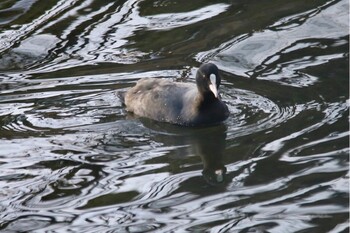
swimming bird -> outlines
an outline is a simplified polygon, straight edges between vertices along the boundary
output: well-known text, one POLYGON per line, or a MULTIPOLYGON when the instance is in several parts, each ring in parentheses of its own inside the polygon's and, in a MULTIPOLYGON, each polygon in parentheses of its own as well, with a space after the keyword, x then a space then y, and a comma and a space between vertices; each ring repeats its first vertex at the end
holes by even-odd
POLYGON ((131 88, 126 92, 124 101, 126 106, 126 110, 139 116, 149 118, 157 121, 170 123, 185 126, 201 126, 217 124, 227 119, 229 115, 228 107, 221 99, 218 91, 221 81, 218 67, 211 63, 207 63, 200 66, 196 74, 196 84, 191 83, 175 82, 169 79, 149 78, 143 78, 138 81, 135 86, 131 88))

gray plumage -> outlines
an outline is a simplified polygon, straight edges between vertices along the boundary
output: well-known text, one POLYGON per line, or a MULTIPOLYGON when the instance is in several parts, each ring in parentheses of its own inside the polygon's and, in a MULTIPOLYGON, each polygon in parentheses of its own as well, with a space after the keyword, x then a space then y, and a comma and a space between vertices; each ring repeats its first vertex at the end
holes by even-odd
POLYGON ((217 66, 209 63, 201 65, 197 72, 196 77, 196 84, 175 82, 167 79, 147 78, 140 79, 135 86, 129 89, 125 95, 125 104, 127 110, 137 115, 159 121, 188 126, 195 126, 217 124, 227 119, 229 112, 227 106, 221 101, 220 96, 216 91, 219 87, 221 81, 217 66))

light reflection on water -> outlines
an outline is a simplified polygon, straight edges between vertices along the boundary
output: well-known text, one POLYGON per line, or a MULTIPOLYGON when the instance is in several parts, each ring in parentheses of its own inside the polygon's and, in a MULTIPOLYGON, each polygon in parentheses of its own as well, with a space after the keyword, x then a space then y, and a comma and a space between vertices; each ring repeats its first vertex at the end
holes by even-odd
POLYGON ((6 231, 64 232, 68 230, 94 232, 114 231, 119 232, 296 232, 348 232, 349 177, 348 74, 348 7, 347 1, 284 2, 220 3, 153 1, 102 2, 91 0, 87 1, 59 1, 55 4, 32 1, 26 5, 11 0, 9 6, 0 5, 5 16, 1 18, 0 45, 0 229, 6 231), (193 77, 199 64, 195 61, 216 63, 223 71, 221 94, 231 113, 229 119, 222 125, 204 128, 184 128, 148 120, 126 113, 118 94, 133 85, 139 78, 150 77, 175 79, 181 76, 187 82, 194 82, 193 77))
POLYGON ((206 60, 208 56, 214 61, 218 63, 221 69, 236 75, 258 78, 259 79, 276 81, 284 85, 289 85, 297 87, 308 86, 313 84, 318 81, 318 78, 309 74, 302 72, 309 67, 321 65, 335 59, 342 58, 347 51, 340 48, 348 46, 347 40, 348 34, 348 12, 343 10, 349 5, 344 1, 334 5, 333 4, 338 1, 329 1, 329 2, 317 8, 295 15, 284 18, 262 31, 255 32, 248 35, 241 35, 226 43, 219 48, 214 49, 209 52, 202 52, 197 55, 197 59, 201 61, 206 60), (339 50, 326 50, 327 47, 340 47, 339 50), (309 52, 313 49, 313 53, 309 52))

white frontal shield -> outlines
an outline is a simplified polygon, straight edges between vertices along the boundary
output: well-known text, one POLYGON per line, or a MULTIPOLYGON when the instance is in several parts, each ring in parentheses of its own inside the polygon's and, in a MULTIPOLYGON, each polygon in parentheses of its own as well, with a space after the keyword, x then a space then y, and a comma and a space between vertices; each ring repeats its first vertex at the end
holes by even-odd
POLYGON ((218 97, 218 92, 216 82, 216 76, 213 74, 211 74, 209 78, 210 78, 210 83, 209 87, 212 92, 217 99, 218 97))

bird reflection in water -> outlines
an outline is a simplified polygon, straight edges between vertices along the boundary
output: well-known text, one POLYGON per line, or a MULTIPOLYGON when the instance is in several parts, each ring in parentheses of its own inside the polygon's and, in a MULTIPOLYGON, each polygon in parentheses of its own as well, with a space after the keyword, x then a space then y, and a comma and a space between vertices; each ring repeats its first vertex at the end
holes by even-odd
POLYGON ((192 143, 191 144, 194 150, 195 154, 200 156, 203 164, 203 169, 202 173, 204 178, 209 184, 214 185, 219 184, 224 182, 227 169, 226 168, 223 161, 226 144, 226 131, 227 127, 224 125, 217 126, 199 130, 200 131, 192 135, 191 139, 192 143))
POLYGON ((224 153, 226 145, 226 138, 227 126, 223 124, 213 126, 197 128, 189 128, 158 122, 144 118, 139 118, 145 127, 158 132, 155 136, 154 140, 161 142, 168 146, 180 146, 175 153, 180 157, 193 154, 199 156, 201 159, 203 166, 202 174, 205 181, 211 185, 219 185, 225 182, 225 179, 227 170, 224 164, 224 153), (184 145, 188 145, 190 147, 182 148, 180 147, 184 145))

